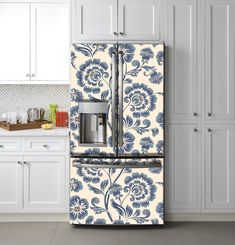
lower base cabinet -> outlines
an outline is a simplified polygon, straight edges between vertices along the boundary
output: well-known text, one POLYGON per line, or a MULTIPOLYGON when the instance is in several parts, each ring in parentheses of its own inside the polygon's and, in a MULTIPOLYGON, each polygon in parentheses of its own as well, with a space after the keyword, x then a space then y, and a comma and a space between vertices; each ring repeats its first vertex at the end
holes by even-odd
POLYGON ((0 213, 68 213, 69 195, 69 137, 59 137, 55 136, 51 137, 12 137, 0 137, 1 150, 0 155, 0 213), (9 152, 9 142, 14 146, 18 144, 20 146, 9 152))

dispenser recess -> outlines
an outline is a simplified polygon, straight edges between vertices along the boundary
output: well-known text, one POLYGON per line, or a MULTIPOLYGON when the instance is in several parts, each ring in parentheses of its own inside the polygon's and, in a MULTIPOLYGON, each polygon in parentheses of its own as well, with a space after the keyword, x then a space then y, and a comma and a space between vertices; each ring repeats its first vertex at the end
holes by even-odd
POLYGON ((89 145, 93 146, 102 145, 106 145, 107 143, 107 123, 108 103, 106 102, 92 102, 88 101, 86 102, 80 102, 79 105, 79 111, 80 125, 79 129, 80 131, 80 135, 79 144, 82 145, 89 145))

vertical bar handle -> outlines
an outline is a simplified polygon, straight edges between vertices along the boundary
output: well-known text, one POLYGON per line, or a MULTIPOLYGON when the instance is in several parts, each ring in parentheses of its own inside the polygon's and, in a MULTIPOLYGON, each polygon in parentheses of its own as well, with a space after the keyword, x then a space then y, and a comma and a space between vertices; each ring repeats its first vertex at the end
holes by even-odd
POLYGON ((116 54, 114 51, 112 54, 112 102, 111 106, 112 116, 112 147, 116 147, 116 131, 117 133, 116 116, 117 112, 116 109, 116 92, 117 86, 116 88, 117 82, 117 71, 116 58, 116 54))
POLYGON ((122 147, 123 143, 123 51, 119 51, 118 55, 119 73, 118 80, 119 80, 118 84, 119 88, 118 90, 119 94, 118 95, 119 101, 118 105, 119 111, 119 138, 118 136, 119 147, 122 147))

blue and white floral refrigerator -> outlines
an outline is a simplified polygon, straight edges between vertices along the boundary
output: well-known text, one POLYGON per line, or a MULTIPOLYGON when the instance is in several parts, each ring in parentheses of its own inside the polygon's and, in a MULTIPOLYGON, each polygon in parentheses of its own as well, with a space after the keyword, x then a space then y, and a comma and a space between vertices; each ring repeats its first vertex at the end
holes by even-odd
POLYGON ((164 151, 163 147, 164 137, 164 44, 72 44, 71 61, 71 112, 70 116, 71 138, 71 168, 70 191, 70 224, 105 225, 137 225, 164 224, 164 151))

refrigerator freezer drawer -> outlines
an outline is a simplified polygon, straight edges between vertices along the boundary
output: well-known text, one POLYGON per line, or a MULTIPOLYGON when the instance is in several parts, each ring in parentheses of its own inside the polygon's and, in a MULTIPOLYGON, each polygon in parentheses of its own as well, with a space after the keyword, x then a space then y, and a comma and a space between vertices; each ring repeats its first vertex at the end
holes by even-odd
MULTIPOLYGON (((139 165, 134 166, 105 166, 79 165, 71 167, 70 194, 70 224, 96 225, 139 225, 164 224, 164 206, 163 199, 164 195, 163 184, 163 159, 161 159, 162 163, 161 166, 152 165, 140 167, 139 165)), ((71 159, 72 163, 76 159, 71 159)))

